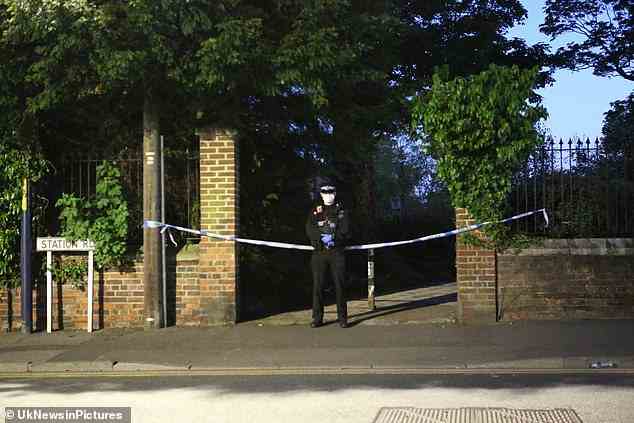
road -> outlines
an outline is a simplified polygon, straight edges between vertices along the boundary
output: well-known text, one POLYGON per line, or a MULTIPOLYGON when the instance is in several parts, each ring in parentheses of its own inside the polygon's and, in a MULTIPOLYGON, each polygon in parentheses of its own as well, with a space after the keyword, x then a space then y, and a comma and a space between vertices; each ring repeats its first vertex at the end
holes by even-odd
POLYGON ((0 404, 2 412, 6 406, 54 406, 58 407, 95 406, 132 407, 132 422, 347 422, 371 423, 382 407, 453 408, 470 407, 488 407, 518 409, 544 409, 565 408, 574 409, 583 423, 634 423, 634 378, 630 375, 511 374, 391 375, 369 374, 355 375, 337 375, 188 376, 130 377, 83 377, 0 379, 0 404))

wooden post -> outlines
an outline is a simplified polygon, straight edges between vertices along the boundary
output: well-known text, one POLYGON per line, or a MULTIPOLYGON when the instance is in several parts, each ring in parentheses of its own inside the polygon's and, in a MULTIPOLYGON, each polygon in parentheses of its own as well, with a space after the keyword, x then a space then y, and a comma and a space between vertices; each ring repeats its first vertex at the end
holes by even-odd
MULTIPOLYGON (((160 187, 160 138, 159 134, 160 128, 160 116, 156 97, 150 92, 146 92, 143 115, 144 127, 144 135, 143 144, 144 150, 143 173, 143 214, 144 220, 160 221, 161 204, 160 187)), ((160 289, 162 273, 161 256, 161 242, 160 229, 144 227, 143 246, 144 294, 144 325, 146 329, 161 327, 160 289)))

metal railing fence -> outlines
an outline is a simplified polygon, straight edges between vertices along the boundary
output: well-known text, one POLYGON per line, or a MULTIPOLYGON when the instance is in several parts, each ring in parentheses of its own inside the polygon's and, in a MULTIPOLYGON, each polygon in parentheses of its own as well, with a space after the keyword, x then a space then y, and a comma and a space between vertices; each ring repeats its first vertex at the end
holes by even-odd
POLYGON ((631 146, 622 148, 604 145, 599 139, 591 140, 570 139, 566 142, 549 139, 546 144, 537 149, 530 157, 526 164, 513 178, 513 188, 509 198, 511 211, 515 213, 544 207, 548 210, 551 222, 547 229, 539 216, 517 221, 513 226, 516 231, 531 234, 540 234, 555 238, 604 237, 634 237, 634 176, 631 146))
MULTIPOLYGON (((142 150, 127 150, 115 157, 97 157, 86 154, 78 154, 68 158, 61 167, 60 172, 63 193, 72 193, 80 197, 91 198, 95 195, 96 179, 96 168, 104 160, 114 161, 121 173, 121 181, 128 204, 129 214, 129 230, 128 241, 130 245, 142 245, 143 239, 143 171, 142 150)), ((179 226, 199 227, 200 221, 199 166, 199 156, 198 151, 165 149, 165 205, 166 221, 179 226)))

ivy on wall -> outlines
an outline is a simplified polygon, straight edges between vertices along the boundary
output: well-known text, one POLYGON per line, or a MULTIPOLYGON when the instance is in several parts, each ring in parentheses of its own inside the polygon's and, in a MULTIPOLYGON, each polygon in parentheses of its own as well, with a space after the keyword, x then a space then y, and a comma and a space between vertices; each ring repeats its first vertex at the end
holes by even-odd
MULTIPOLYGON (((507 196, 511 189, 512 176, 528 158, 530 154, 543 140, 537 128, 538 121, 547 117, 547 112, 539 103, 538 97, 534 92, 538 69, 529 70, 491 65, 488 69, 476 75, 448 80, 443 72, 436 72, 430 92, 416 98, 413 111, 413 125, 429 139, 430 150, 437 162, 438 175, 448 187, 454 208, 466 208, 478 222, 500 220, 505 214, 507 196)), ((497 248, 505 248, 517 243, 504 225, 493 225, 485 227, 486 238, 497 248)), ((465 237, 468 243, 477 243, 476 237, 465 237)))
MULTIPOLYGON (((61 236, 72 240, 87 239, 92 240, 95 244, 94 260, 97 268, 102 269, 108 266, 120 264, 124 261, 127 245, 128 220, 129 214, 120 179, 120 170, 113 164, 104 160, 96 169, 96 182, 95 197, 90 199, 80 198, 70 194, 64 194, 55 204, 63 210, 60 215, 61 229, 61 236)), ((56 274, 59 279, 72 282, 76 286, 81 286, 86 267, 85 263, 71 260, 63 264, 56 274)))

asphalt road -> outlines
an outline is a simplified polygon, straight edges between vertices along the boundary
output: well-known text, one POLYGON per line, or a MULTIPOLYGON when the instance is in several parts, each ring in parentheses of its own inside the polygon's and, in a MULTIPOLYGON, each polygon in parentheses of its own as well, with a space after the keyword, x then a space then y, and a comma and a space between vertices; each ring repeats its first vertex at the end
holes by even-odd
POLYGON ((515 409, 544 409, 565 408, 574 409, 583 423, 634 423, 634 377, 630 375, 591 375, 489 374, 485 375, 306 375, 284 376, 181 376, 159 377, 70 377, 56 378, 0 379, 0 411, 9 406, 77 407, 100 406, 132 407, 132 422, 356 422, 371 423, 382 407, 454 408, 469 407, 499 407, 515 409))

